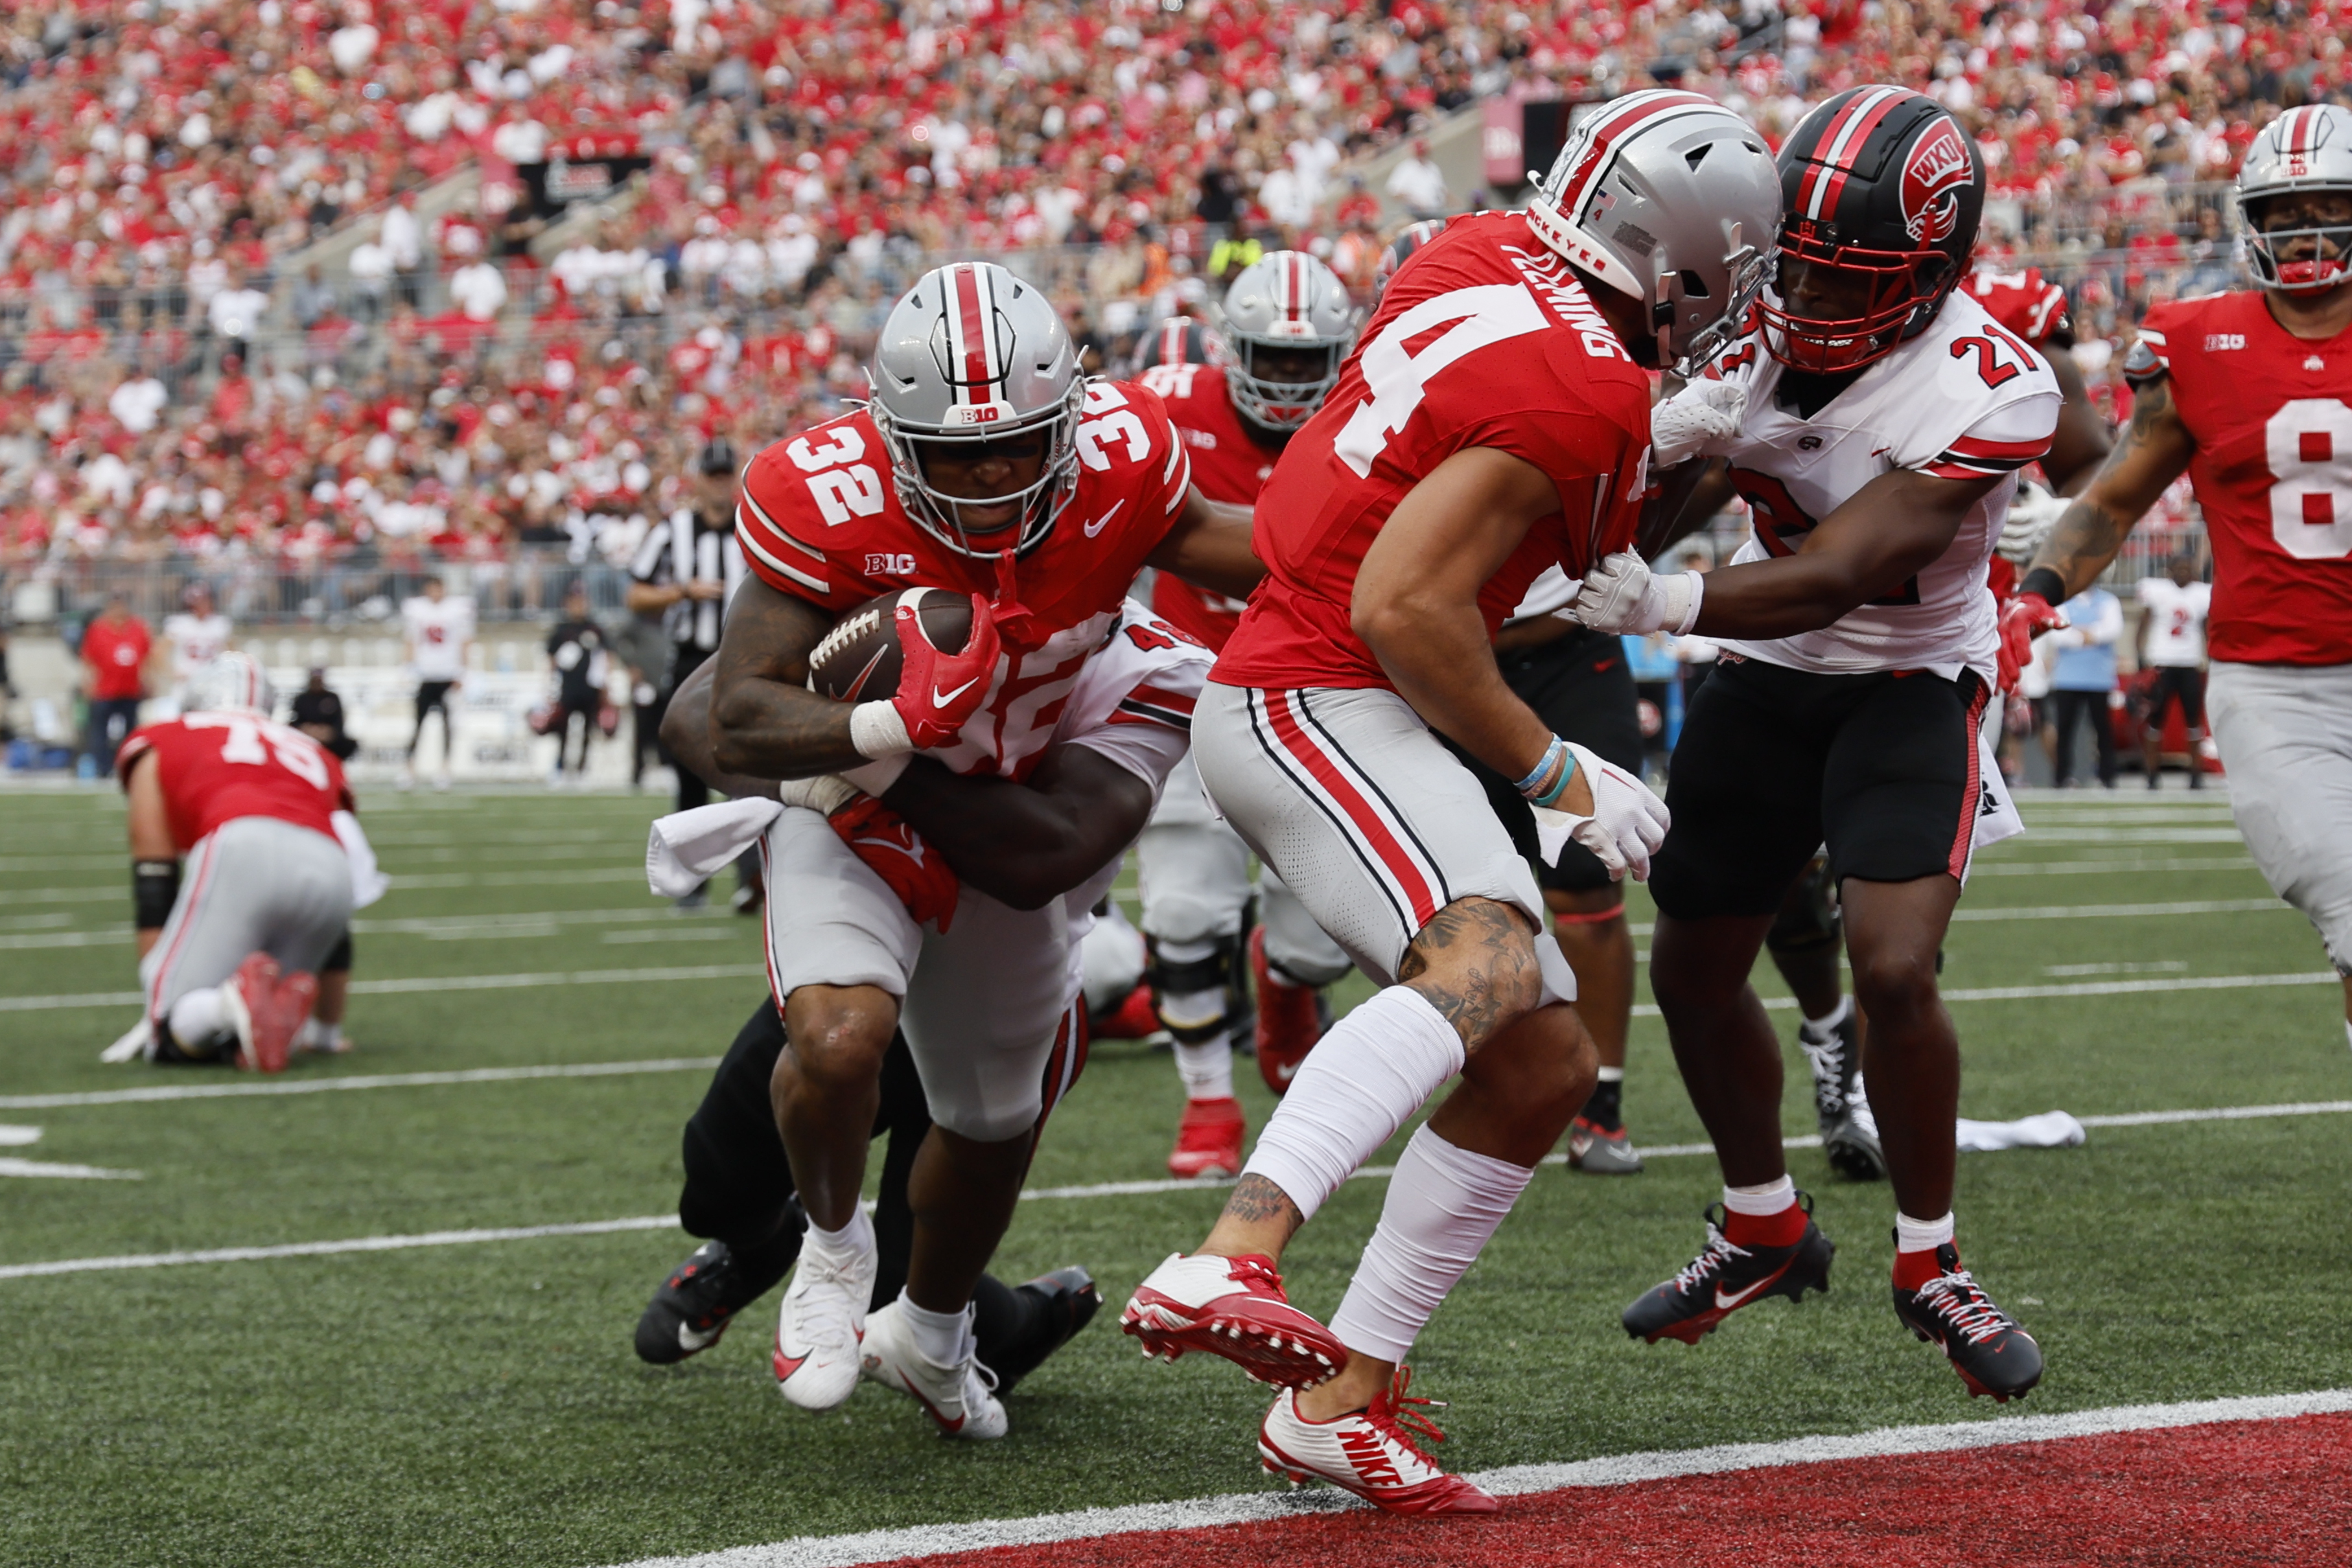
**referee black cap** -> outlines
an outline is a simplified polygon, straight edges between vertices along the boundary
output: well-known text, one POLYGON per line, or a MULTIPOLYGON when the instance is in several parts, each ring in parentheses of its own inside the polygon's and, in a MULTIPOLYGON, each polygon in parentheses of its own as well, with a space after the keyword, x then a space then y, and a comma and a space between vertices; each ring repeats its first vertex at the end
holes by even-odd
POLYGON ((734 447, 730 440, 719 436, 709 442, 702 449, 698 460, 698 473, 707 476, 732 476, 738 467, 734 447))

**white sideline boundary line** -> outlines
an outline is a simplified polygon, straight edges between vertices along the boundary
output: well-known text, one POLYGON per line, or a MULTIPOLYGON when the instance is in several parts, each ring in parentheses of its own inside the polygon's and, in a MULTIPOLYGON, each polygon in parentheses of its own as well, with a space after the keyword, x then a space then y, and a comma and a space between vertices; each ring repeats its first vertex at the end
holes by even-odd
MULTIPOLYGON (((1811 1436, 1780 1441, 1628 1454, 1570 1463, 1511 1467, 1467 1478, 1489 1491, 1502 1496, 1613 1486, 1738 1470, 1967 1450, 2214 1424, 2283 1419, 2352 1410, 2352 1389, 2113 1407, 2045 1416, 2004 1416, 1934 1426, 1884 1427, 1860 1433, 1811 1436)), ((640 1559, 624 1568, 841 1568, 940 1554, 1048 1544, 1137 1532, 1207 1528, 1367 1509, 1370 1506, 1333 1488, 1303 1492, 1263 1491, 1151 1504, 792 1540, 692 1555, 640 1559)))
MULTIPOLYGON (((0 1280, 73 1273, 370 1252, 676 1228, 674 1213, 547 1226, 450 1230, 280 1245, 65 1260, 0 1266, 0 1280)), ((2352 1101, 2140 1113, 2079 1118, 2087 1126, 2131 1126, 2352 1113, 2352 1101)), ((1085 1199, 1093 1197, 1223 1190, 1231 1181, 1213 1180, 1143 1180, 1028 1189, 1020 1194, 1022 1201, 1085 1199)), ((1634 1151, 1647 1158, 1711 1154, 1714 1146, 1705 1143, 1646 1147, 1634 1151)), ((1359 1169, 1349 1180, 1378 1180, 1393 1176, 1393 1166, 1359 1169)), ((1809 1135, 1784 1139, 1784 1148, 1818 1147, 1821 1139, 1809 1135)), ((1565 1164, 1563 1153, 1545 1158, 1545 1165, 1565 1164)))

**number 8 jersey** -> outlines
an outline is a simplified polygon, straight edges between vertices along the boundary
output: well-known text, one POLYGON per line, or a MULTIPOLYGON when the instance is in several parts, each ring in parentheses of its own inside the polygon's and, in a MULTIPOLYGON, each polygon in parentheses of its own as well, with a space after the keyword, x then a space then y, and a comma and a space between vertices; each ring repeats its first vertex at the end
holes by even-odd
POLYGON ((1646 476, 1650 383, 1566 265, 1530 230, 1525 214, 1496 212, 1455 218, 1391 278, 1328 400, 1287 444, 1254 509, 1254 548, 1269 570, 1221 655, 1213 677, 1222 684, 1274 689, 1391 687, 1389 677, 1349 624, 1354 581, 1368 549, 1402 498, 1454 453, 1475 446, 1501 450, 1531 464, 1552 478, 1561 508, 1538 521, 1478 595, 1489 632, 1499 627, 1543 570, 1558 563, 1574 577, 1609 552, 1631 547, 1646 476))
MULTIPOLYGON (((1731 480, 1749 507, 1752 532, 1731 565, 1794 554, 1816 525, 1879 476, 1900 468, 1959 480, 2013 475, 2046 452, 2056 425, 2062 394, 2047 362, 1965 293, 1955 291, 1921 334, 1872 364, 1808 420, 1775 399, 1784 371, 1753 330, 1732 345, 1705 374, 1745 382, 1748 392, 1743 425, 1736 438, 1708 444, 1707 455, 1728 458, 1731 480)), ((1818 631, 1774 640, 1723 641, 1724 649, 1775 664, 1827 674, 1925 668, 1950 680, 1973 668, 1990 683, 1996 674, 1997 615, 1986 569, 2017 486, 2013 478, 1992 487, 1973 505, 1944 554, 1895 590, 1818 631)))
POLYGON ((2258 290, 2155 305, 2145 319, 2128 371, 2168 371, 2174 407, 2197 444, 2189 473, 2206 521, 2214 560, 2214 587, 2208 632, 2210 657, 2227 662, 2318 665, 2352 664, 2352 331, 2319 341, 2298 340, 2275 323, 2258 290))

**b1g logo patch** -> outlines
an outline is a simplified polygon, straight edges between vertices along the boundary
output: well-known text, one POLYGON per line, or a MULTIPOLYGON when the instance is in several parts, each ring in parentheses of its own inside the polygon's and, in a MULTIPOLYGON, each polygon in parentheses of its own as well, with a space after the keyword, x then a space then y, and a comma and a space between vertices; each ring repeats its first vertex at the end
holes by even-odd
POLYGON ((1955 121, 1946 117, 1916 145, 1904 167, 1899 187, 1906 230, 1916 242, 1931 246, 1954 235, 1959 221, 1958 194, 1972 184, 1975 172, 1974 155, 1955 121))
POLYGON ((2204 340, 2204 350, 2209 352, 2227 350, 2242 350, 2246 345, 2246 338, 2242 333, 2208 334, 2204 340))
POLYGON ((911 554, 891 553, 868 553, 865 559, 864 575, 874 577, 892 575, 911 575, 917 569, 916 558, 911 554))

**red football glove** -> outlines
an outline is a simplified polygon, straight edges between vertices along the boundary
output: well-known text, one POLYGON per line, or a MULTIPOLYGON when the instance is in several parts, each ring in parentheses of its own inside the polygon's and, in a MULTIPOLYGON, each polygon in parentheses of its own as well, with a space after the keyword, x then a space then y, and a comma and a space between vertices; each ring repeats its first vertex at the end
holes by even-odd
POLYGON ((853 852, 889 886, 919 924, 936 921, 940 932, 947 932, 960 897, 960 879, 945 862, 899 815, 872 797, 863 795, 830 815, 827 821, 853 852))
POLYGON ((2015 690, 2022 667, 2032 659, 2032 641, 2037 635, 2069 625, 2066 616, 2040 595, 2029 593, 2013 597, 2002 610, 2000 622, 2000 643, 1998 655, 1998 677, 2000 692, 2006 694, 2015 690))
POLYGON ((989 694, 1000 652, 1000 639, 989 601, 977 593, 971 595, 972 621, 965 648, 957 653, 942 652, 929 642, 912 608, 902 604, 895 611, 895 627, 902 653, 902 666, 892 705, 898 710, 914 749, 922 750, 950 744, 989 694))

